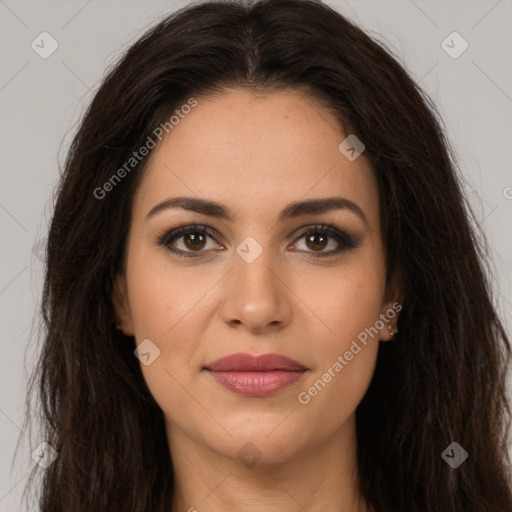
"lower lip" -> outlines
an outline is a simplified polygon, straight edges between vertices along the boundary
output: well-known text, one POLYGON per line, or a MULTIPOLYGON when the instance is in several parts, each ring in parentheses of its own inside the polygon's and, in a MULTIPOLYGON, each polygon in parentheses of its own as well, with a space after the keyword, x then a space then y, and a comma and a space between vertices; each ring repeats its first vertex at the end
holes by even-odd
POLYGON ((291 371, 277 370, 260 372, 240 371, 227 371, 225 372, 206 370, 217 382, 226 388, 238 394, 249 397, 262 397, 271 395, 297 382, 302 377, 306 370, 300 371, 291 371))

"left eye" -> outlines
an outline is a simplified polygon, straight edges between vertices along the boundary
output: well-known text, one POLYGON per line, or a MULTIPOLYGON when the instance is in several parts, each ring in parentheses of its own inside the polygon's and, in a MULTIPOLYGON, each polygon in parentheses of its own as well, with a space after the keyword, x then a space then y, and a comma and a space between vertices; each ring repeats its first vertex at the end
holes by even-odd
MULTIPOLYGON (((344 250, 357 247, 356 243, 346 234, 329 225, 322 225, 311 227, 301 233, 296 240, 299 241, 304 240, 306 249, 301 248, 297 249, 302 252, 310 253, 315 257, 330 256, 341 252, 344 250), (330 247, 330 250, 324 250, 330 247)), ((218 244, 214 231, 207 227, 194 225, 176 229, 163 236, 159 241, 160 244, 165 246, 172 252, 178 256, 183 257, 197 257, 202 255, 200 253, 215 249, 215 247, 207 247, 208 237, 218 244)))
POLYGON ((312 252, 314 257, 330 256, 341 252, 346 249, 355 248, 356 244, 349 236, 330 225, 323 225, 310 228, 300 234, 298 240, 304 240, 304 245, 312 251, 304 250, 307 252, 312 252), (328 251, 324 250, 328 247, 331 241, 331 250, 328 251))

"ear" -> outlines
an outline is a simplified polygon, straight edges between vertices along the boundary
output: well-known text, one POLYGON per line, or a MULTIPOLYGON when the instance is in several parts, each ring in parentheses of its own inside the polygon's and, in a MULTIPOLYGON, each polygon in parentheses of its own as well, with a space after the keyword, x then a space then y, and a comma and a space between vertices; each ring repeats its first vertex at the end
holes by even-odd
POLYGON ((394 339, 398 331, 397 326, 399 314, 402 308, 401 302, 397 300, 393 302, 386 302, 383 306, 380 317, 382 324, 381 328, 379 330, 379 337, 380 341, 386 342, 394 339))
POLYGON ((397 326, 400 311, 402 310, 403 295, 397 279, 393 279, 387 288, 386 293, 386 298, 381 310, 380 318, 384 325, 379 331, 379 337, 380 341, 386 342, 394 339, 398 331, 397 326))
POLYGON ((116 327, 121 330, 126 336, 134 336, 133 323, 130 310, 127 292, 127 288, 125 279, 123 275, 117 274, 114 283, 112 298, 112 302, 114 310, 116 323, 116 327))

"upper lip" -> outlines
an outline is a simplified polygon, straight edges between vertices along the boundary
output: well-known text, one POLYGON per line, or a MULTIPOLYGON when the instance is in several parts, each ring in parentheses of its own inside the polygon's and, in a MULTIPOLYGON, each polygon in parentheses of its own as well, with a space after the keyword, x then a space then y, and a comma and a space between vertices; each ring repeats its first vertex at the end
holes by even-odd
POLYGON ((272 353, 256 356, 244 353, 236 353, 231 355, 221 358, 205 366, 206 369, 213 371, 225 372, 230 371, 247 371, 252 372, 277 370, 292 371, 302 371, 308 369, 299 363, 287 357, 277 354, 272 353))

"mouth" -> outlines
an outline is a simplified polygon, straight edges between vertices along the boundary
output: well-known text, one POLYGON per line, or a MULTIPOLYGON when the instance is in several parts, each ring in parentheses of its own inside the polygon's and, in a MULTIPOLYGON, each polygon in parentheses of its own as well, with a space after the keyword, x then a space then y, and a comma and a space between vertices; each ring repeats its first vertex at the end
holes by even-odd
POLYGON ((214 361, 203 368, 216 382, 233 392, 248 397, 260 397, 269 396, 299 381, 309 369, 289 358, 276 354, 266 354, 259 356, 252 356, 248 354, 238 353, 214 361))

